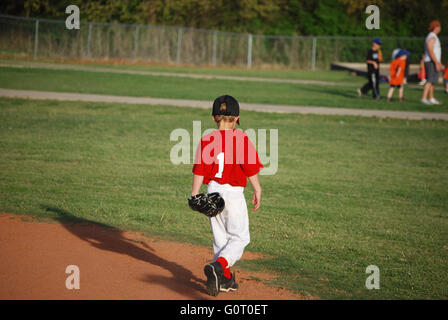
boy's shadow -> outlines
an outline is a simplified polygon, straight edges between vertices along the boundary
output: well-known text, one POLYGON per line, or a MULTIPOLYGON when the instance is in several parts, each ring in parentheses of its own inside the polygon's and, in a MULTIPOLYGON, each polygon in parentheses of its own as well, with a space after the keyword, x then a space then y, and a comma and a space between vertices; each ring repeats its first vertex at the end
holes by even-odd
POLYGON ((309 91, 313 91, 320 94, 328 94, 332 95, 345 97, 350 98, 357 98, 358 96, 356 92, 356 87, 352 87, 354 88, 353 92, 345 92, 341 90, 341 89, 337 87, 323 86, 315 86, 313 87, 311 86, 305 90, 309 91))
POLYGON ((207 293, 205 289, 205 281, 194 276, 191 271, 174 262, 166 260, 160 257, 153 252, 154 250, 145 244, 143 244, 147 250, 141 248, 135 245, 132 240, 123 236, 123 231, 107 225, 86 219, 77 217, 70 213, 62 209, 41 204, 41 208, 59 214, 55 219, 70 232, 98 249, 105 250, 127 255, 139 260, 158 266, 170 272, 173 277, 147 275, 142 281, 161 284, 174 291, 181 294, 190 299, 205 299, 199 293, 207 293), (80 228, 78 223, 88 224, 101 227, 100 229, 96 228, 80 228))

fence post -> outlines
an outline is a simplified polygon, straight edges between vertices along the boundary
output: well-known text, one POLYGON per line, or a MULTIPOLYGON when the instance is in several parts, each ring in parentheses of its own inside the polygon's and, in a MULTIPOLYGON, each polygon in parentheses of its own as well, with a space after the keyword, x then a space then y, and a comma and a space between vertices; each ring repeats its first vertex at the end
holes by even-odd
POLYGON ((138 46, 139 29, 139 26, 136 26, 135 36, 134 49, 134 61, 136 61, 138 46))
POLYGON ((89 23, 88 39, 87 48, 87 57, 89 60, 90 56, 90 52, 91 40, 92 27, 92 23, 89 23))
POLYGON ((315 70, 316 56, 316 52, 317 38, 315 37, 313 37, 312 51, 312 55, 311 68, 313 70, 315 70))
POLYGON ((217 62, 217 31, 214 31, 213 34, 213 40, 212 57, 212 65, 215 66, 216 66, 217 62))
POLYGON ((38 45, 38 35, 39 25, 39 21, 40 20, 36 19, 35 28, 35 33, 34 50, 34 59, 38 58, 37 57, 38 45))
POLYGON ((177 49, 176 60, 176 64, 179 64, 180 62, 180 58, 182 42, 182 35, 183 31, 182 27, 178 29, 177 49))
POLYGON ((249 34, 248 37, 248 48, 247 63, 247 67, 250 68, 251 68, 252 64, 252 44, 253 38, 252 34, 249 34))

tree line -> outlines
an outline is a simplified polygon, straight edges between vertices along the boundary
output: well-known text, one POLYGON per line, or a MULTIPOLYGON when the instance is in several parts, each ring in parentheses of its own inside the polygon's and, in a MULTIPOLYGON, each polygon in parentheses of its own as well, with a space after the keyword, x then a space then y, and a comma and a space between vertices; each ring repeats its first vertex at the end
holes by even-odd
POLYGON ((318 35, 371 36, 424 36, 427 32, 427 26, 431 20, 438 19, 443 23, 443 18, 448 17, 448 0, 290 0, 96 0, 1 0, 0 9, 2 14, 55 19, 66 19, 65 8, 72 3, 80 8, 81 21, 181 26, 222 31, 278 35, 318 35), (376 4, 380 9, 380 30, 367 30, 365 26, 366 13, 365 8, 371 4, 376 4))

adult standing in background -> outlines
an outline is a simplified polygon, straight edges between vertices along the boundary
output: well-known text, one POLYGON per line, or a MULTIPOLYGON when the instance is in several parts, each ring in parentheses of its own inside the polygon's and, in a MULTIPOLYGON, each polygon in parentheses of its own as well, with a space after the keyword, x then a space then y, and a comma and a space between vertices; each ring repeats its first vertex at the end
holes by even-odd
POLYGON ((424 86, 423 91, 421 102, 426 105, 438 105, 441 103, 434 98, 434 88, 438 81, 440 73, 443 69, 443 66, 441 62, 441 46, 440 41, 437 35, 441 32, 441 26, 440 22, 435 20, 430 23, 429 27, 429 31, 430 31, 425 40, 425 52, 424 63, 427 81, 424 86))
POLYGON ((372 90, 374 99, 380 99, 379 88, 379 65, 382 60, 382 54, 380 48, 382 43, 379 38, 374 38, 372 42, 372 48, 368 51, 366 60, 368 76, 368 82, 362 88, 357 90, 359 96, 363 96, 370 90, 372 90))

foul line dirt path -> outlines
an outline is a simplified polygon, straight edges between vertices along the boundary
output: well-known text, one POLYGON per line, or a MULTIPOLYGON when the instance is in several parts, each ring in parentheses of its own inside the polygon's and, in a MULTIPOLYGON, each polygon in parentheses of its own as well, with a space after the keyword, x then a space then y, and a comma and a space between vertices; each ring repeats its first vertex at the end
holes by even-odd
MULTIPOLYGON (((222 299, 243 300, 303 299, 303 297, 280 288, 269 287, 254 278, 267 279, 273 275, 260 274, 237 269, 236 278, 240 285, 239 291, 230 293, 220 293, 215 299, 206 293, 203 267, 213 255, 211 249, 180 243, 150 239, 134 232, 127 232, 102 225, 85 222, 78 223, 61 221, 57 223, 37 222, 30 217, 0 213, 0 299, 134 299, 181 300, 222 299), (68 265, 77 265, 80 271, 80 290, 70 290, 66 289, 66 279, 71 275, 65 273, 68 265)), ((261 256, 245 252, 243 259, 255 259, 261 256)))
MULTIPOLYGON (((70 93, 26 90, 0 89, 0 97, 21 98, 43 100, 78 101, 116 103, 141 104, 150 105, 162 105, 182 107, 205 108, 211 108, 211 101, 174 99, 143 97, 119 96, 92 94, 70 93)), ((448 121, 448 113, 417 112, 405 111, 371 110, 342 108, 316 107, 279 105, 248 103, 240 103, 241 109, 262 112, 287 113, 314 114, 323 115, 357 116, 368 117, 389 118, 415 120, 431 119, 448 121)))

